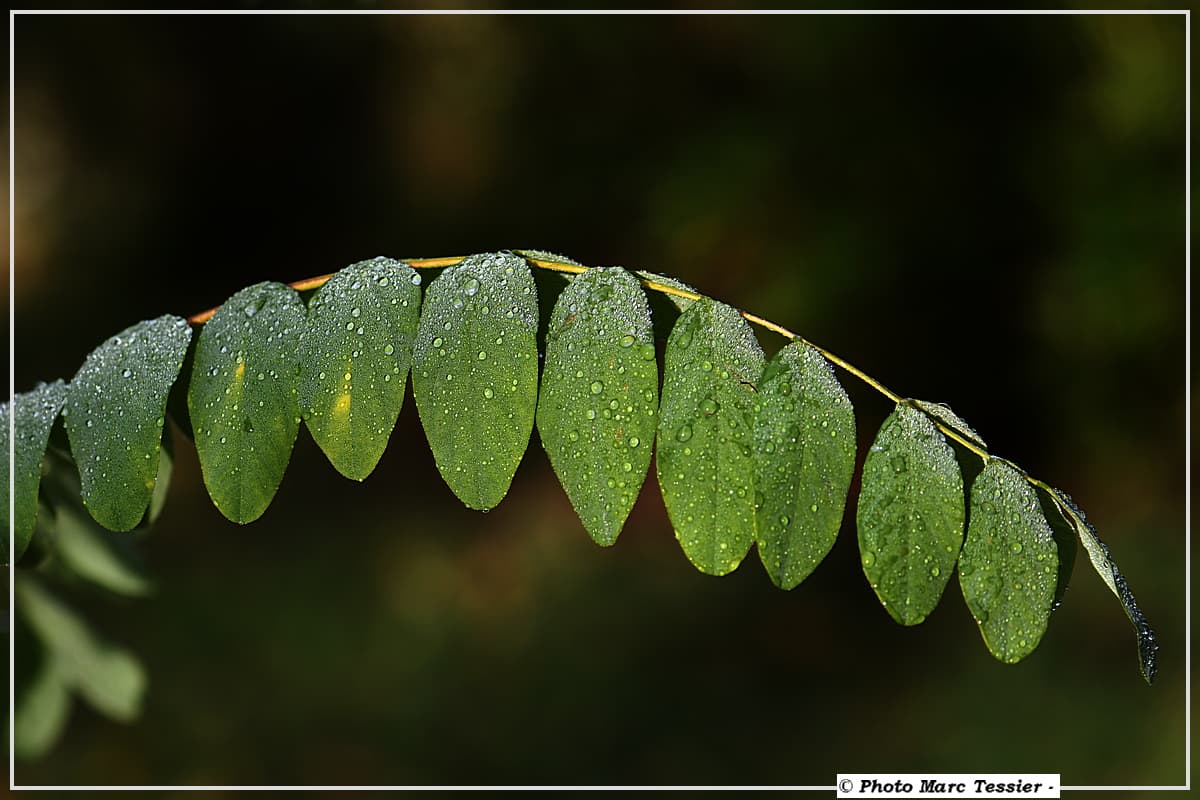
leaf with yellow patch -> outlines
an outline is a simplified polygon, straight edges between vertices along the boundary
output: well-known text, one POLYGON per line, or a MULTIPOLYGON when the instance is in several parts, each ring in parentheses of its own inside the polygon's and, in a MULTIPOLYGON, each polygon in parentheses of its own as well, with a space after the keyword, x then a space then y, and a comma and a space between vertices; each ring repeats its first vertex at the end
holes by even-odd
POLYGON ((243 524, 262 515, 274 496, 290 458, 300 420, 297 386, 299 375, 296 344, 305 323, 305 309, 296 291, 281 284, 266 282, 249 287, 231 297, 205 326, 198 341, 188 397, 188 406, 204 480, 216 507, 229 519, 243 524))
POLYGON ((420 307, 420 275, 404 263, 382 257, 350 265, 333 276, 310 301, 306 323, 299 340, 300 406, 305 423, 333 466, 345 477, 362 481, 372 472, 384 452, 402 406, 420 307))

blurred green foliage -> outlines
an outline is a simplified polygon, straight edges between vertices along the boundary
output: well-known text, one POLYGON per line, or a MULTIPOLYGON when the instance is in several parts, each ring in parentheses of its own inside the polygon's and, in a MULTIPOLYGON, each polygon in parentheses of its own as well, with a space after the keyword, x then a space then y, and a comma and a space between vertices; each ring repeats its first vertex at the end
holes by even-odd
MULTIPOLYGON (((73 373, 93 345, 139 319, 203 310, 256 280, 296 280, 372 256, 454 255, 535 244, 593 264, 616 263, 676 275, 711 295, 799 330, 902 392, 951 403, 1004 456, 1073 494, 1099 528, 1160 631, 1160 680, 1149 690, 1138 677, 1129 625, 1102 581, 1080 568, 1038 651, 1015 668, 992 660, 954 586, 925 624, 904 630, 887 618, 861 574, 850 515, 828 560, 795 591, 778 591, 753 559, 720 581, 696 573, 678 550, 657 492, 644 490, 616 547, 601 551, 589 541, 539 449, 530 448, 506 501, 486 516, 465 510, 441 482, 410 403, 376 472, 363 485, 339 478, 305 432, 268 514, 246 529, 224 521, 206 497, 191 444, 178 447, 171 499, 144 550, 157 586, 153 599, 116 599, 68 585, 63 596, 141 658, 150 680, 140 721, 123 727, 77 706, 63 742, 41 761, 17 764, 18 783, 829 783, 835 771, 1060 771, 1066 784, 1181 784, 1184 758, 1184 19, 1178 16, 1000 17, 85 17, 20 15, 15 19, 15 388, 73 373)), ((889 407, 847 379, 859 417, 860 455, 889 407)))

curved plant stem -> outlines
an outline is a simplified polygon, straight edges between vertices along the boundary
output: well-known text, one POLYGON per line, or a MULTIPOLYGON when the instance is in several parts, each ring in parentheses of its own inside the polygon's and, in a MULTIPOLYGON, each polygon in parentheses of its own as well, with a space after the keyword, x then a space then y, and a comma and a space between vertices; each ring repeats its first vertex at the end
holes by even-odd
MULTIPOLYGON (((739 310, 739 314, 747 321, 791 340, 798 340, 818 351, 828 360, 871 387, 894 403, 902 402, 903 398, 866 373, 840 357, 782 326, 759 316, 739 310)), ((539 268, 566 274, 578 274, 587 271, 589 267, 546 259, 525 256, 526 261, 539 268)), ((700 300, 704 295, 645 278, 638 278, 645 288, 664 294, 692 300, 700 300)), ((990 454, 938 420, 931 418, 935 425, 947 436, 953 439, 986 462, 991 458, 990 454)), ((442 257, 436 258, 402 260, 415 269, 429 269, 451 267, 463 261, 465 257, 442 257)), ((332 277, 332 273, 295 281, 289 285, 297 291, 307 291, 317 289, 332 277)), ((188 318, 189 324, 198 325, 206 322, 218 311, 216 307, 188 318)), ((1026 475, 1030 482, 1041 483, 1026 475)))

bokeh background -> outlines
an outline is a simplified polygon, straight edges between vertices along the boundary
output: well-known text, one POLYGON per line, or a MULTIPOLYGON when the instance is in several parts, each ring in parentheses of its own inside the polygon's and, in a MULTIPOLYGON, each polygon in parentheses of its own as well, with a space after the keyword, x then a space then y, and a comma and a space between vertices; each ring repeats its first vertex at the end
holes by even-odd
MULTIPOLYGON (((852 514, 828 560, 794 592, 773 589, 755 555, 722 580, 695 573, 679 550, 652 480, 613 549, 594 547, 578 522, 535 437, 506 500, 488 515, 466 511, 440 481, 410 397, 379 469, 362 485, 339 478, 303 429, 281 491, 262 520, 243 528, 225 521, 206 498, 193 449, 181 435, 169 506, 143 548, 159 588, 151 599, 125 600, 77 586, 67 596, 107 636, 140 654, 151 680, 141 721, 121 726, 77 703, 66 736, 45 758, 16 766, 18 783, 523 783, 832 784, 835 771, 1060 771, 1066 784, 1181 784, 1184 779, 1184 188, 1184 18, 1174 17, 355 16, 89 17, 20 15, 15 22, 15 388, 73 374, 91 347, 140 318, 200 311, 257 280, 296 280, 379 254, 417 258, 527 246, 674 275, 719 298, 798 330, 903 393, 952 404, 1000 453, 1075 496, 1110 544, 1161 639, 1160 681, 1150 689, 1138 677, 1133 633, 1118 604, 1084 561, 1038 652, 1015 667, 987 654, 954 581, 925 625, 902 630, 878 604, 859 567, 852 514)), ((889 407, 846 375, 858 414, 860 458, 889 407)))

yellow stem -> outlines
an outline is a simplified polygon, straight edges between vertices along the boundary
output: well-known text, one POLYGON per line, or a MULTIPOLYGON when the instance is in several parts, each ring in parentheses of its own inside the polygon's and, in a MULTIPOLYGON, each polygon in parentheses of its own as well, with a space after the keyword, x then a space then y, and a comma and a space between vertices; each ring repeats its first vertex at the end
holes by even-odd
MULTIPOLYGON (((791 340, 798 340, 815 349, 824 357, 871 387, 894 403, 902 402, 902 397, 847 361, 778 324, 753 314, 738 310, 741 317, 751 323, 791 340)), ((700 300, 703 296, 694 292, 645 278, 638 278, 645 288, 664 294, 692 300, 700 300)), ((525 257, 529 263, 540 268, 566 274, 578 274, 588 271, 589 267, 539 258, 525 257)), ((935 425, 946 435, 977 455, 986 462, 991 458, 990 454, 940 421, 931 417, 935 425)), ((466 257, 442 257, 434 258, 404 260, 405 263, 416 269, 429 269, 450 267, 459 263, 466 257)), ((319 288, 331 278, 331 273, 294 282, 288 285, 298 291, 307 291, 319 288)), ((215 314, 219 306, 188 318, 189 323, 196 325, 205 323, 215 314)), ((1041 484, 1027 475, 1029 481, 1041 484)))

